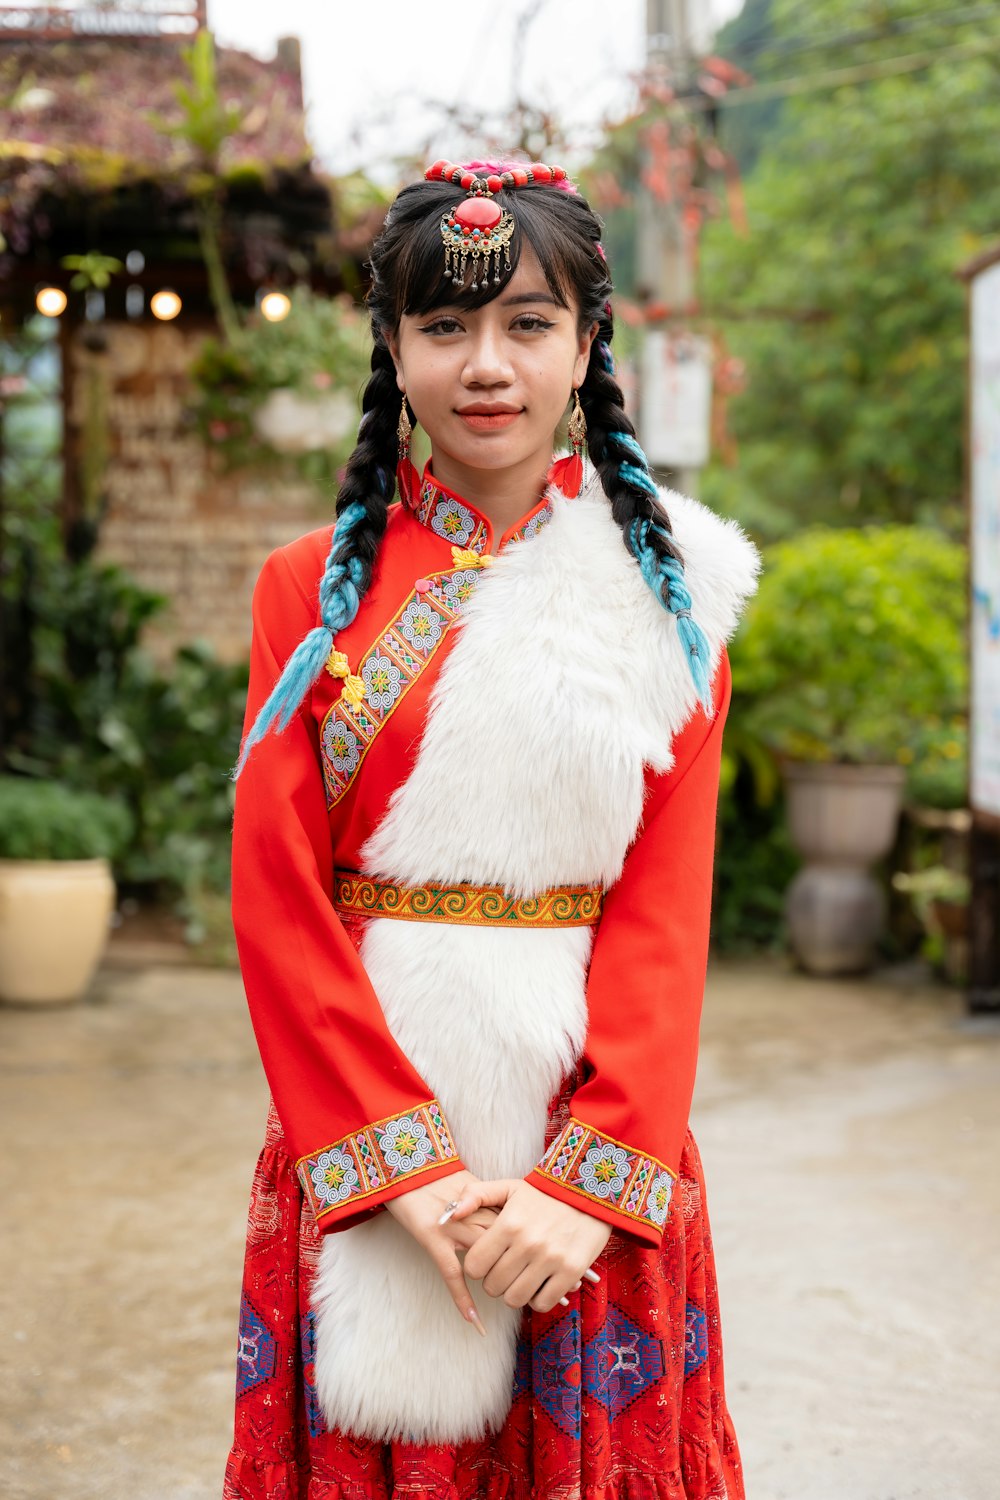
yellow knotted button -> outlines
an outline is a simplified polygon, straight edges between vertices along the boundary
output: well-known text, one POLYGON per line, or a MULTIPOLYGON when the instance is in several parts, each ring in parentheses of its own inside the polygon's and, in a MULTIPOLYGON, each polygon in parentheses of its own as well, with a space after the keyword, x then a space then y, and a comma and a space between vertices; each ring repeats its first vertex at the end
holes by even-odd
POLYGON ((366 686, 362 677, 355 675, 349 675, 345 678, 341 696, 351 707, 357 708, 366 700, 366 686))
POLYGON ((453 545, 452 550, 453 566, 465 568, 479 568, 492 565, 494 559, 491 553, 479 553, 469 549, 463 549, 453 545))
POLYGON ((343 679, 342 698, 352 707, 358 707, 365 700, 366 688, 363 678, 350 672, 349 659, 345 653, 333 649, 325 665, 326 670, 336 679, 343 679))

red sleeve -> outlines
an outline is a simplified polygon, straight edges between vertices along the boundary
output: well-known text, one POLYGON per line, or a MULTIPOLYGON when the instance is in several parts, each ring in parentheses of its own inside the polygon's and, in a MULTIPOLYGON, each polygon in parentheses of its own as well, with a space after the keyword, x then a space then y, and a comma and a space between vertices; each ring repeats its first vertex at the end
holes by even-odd
POLYGON ((672 743, 676 762, 667 773, 647 773, 647 796, 639 832, 626 857, 620 878, 607 892, 593 948, 588 978, 588 1030, 580 1083, 570 1103, 570 1120, 525 1180, 654 1247, 660 1243, 687 1128, 696 1068, 699 1024, 707 968, 722 735, 732 690, 728 655, 723 651, 713 686, 714 715, 710 723, 700 706, 672 743))
MULTIPOLYGON (((263 1065, 302 1184, 323 1230, 348 1227, 408 1188, 463 1169, 442 1110, 389 1031, 380 1003, 352 942, 332 904, 332 844, 315 725, 305 703, 282 733, 272 732, 253 748, 236 784, 232 853, 232 913, 244 985, 263 1065)), ((266 560, 254 591, 250 675, 244 735, 295 645, 316 622, 314 611, 280 549, 266 560)))

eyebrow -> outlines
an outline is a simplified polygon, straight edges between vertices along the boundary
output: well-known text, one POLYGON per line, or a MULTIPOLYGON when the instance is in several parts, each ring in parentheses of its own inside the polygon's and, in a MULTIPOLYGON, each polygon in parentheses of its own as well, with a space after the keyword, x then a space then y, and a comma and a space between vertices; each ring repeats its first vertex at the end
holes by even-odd
POLYGON ((547 292, 530 292, 508 297, 503 299, 501 305, 508 306, 539 302, 546 303, 557 307, 561 305, 554 296, 547 292))

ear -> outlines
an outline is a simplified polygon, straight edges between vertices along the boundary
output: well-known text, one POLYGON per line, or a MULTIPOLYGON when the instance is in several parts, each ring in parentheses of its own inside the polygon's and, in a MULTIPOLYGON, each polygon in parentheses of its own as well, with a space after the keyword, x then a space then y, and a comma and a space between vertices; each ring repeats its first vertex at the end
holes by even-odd
POLYGON ((585 379, 590 359, 591 348, 599 328, 599 323, 595 320, 588 329, 580 335, 578 342, 578 355, 574 365, 573 378, 573 384, 577 386, 581 385, 585 379))
POLYGON ((384 338, 396 371, 396 384, 401 393, 405 394, 405 382, 400 354, 398 330, 394 332, 385 332, 384 338))

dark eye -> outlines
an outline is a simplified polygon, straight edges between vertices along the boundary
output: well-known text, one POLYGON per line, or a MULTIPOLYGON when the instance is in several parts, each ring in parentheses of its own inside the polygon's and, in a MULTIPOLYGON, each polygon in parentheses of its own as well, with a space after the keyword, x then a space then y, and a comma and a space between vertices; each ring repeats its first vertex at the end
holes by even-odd
POLYGON ((455 317, 442 316, 430 324, 424 326, 420 331, 427 334, 450 334, 461 330, 461 324, 455 317))
POLYGON ((554 326, 552 322, 536 314, 524 314, 515 320, 514 326, 521 331, 547 330, 554 326))

